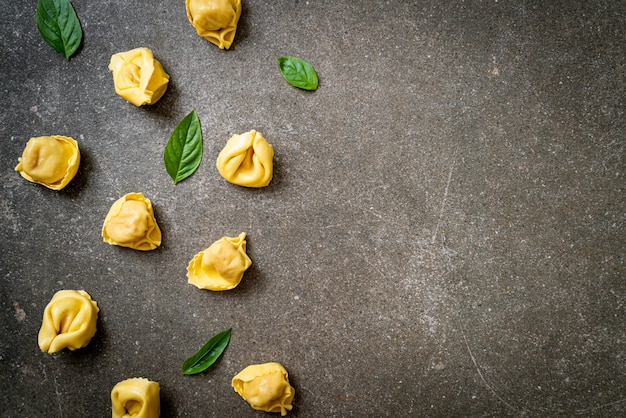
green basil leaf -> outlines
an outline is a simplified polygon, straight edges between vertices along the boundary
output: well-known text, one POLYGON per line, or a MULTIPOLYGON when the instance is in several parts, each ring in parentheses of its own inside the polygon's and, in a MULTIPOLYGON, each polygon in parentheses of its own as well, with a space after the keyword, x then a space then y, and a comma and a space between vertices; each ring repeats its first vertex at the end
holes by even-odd
POLYGON ((201 161, 203 152, 202 132, 199 118, 195 110, 193 110, 181 120, 174 130, 164 150, 164 161, 167 172, 174 181, 175 184, 190 176, 198 167, 201 161))
POLYGON ((228 328, 210 338, 206 344, 195 354, 184 361, 182 365, 182 374, 187 375, 196 374, 202 372, 215 363, 225 349, 229 342, 232 328, 228 328))
POLYGON ((68 61, 78 48, 82 40, 82 29, 80 23, 70 0, 38 0, 36 11, 36 20, 37 28, 44 40, 53 48, 64 55, 68 61))
POLYGON ((316 90, 318 86, 318 77, 313 67, 307 62, 299 58, 291 56, 284 56, 277 59, 278 65, 281 72, 286 81, 293 86, 307 90, 316 90))

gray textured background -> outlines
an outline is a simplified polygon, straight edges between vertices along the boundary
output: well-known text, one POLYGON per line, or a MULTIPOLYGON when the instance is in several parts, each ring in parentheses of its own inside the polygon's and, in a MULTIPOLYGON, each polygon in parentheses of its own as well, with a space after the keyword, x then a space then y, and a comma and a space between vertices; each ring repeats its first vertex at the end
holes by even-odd
POLYGON ((2 417, 110 417, 109 391, 120 380, 139 375, 161 383, 162 417, 260 417, 230 388, 230 378, 250 363, 280 361, 287 369, 296 391, 293 417, 618 416, 626 415, 625 122, 625 1, 245 1, 233 48, 224 52, 198 36, 187 20, 183 0, 72 0, 85 32, 82 47, 69 62, 43 42, 34 24, 35 1, 2 1, 0 96, 0 400, 2 417), (59 289, 85 289, 100 305, 98 332, 86 349, 49 355, 38 351, 37 336, 44 307, 59 289), (72 136, 79 142, 83 158, 77 177, 60 193, 27 182, 13 170, 29 137, 54 134, 72 136), (186 283, 185 267, 193 255, 224 235, 232 235, 248 232, 248 253, 254 263, 237 289, 222 294, 202 291, 186 283), (152 201, 164 236, 163 246, 149 254, 103 244, 99 231, 110 204, 127 192, 142 192, 152 201), (262 132, 275 149, 275 176, 269 187, 257 190, 235 187, 219 177, 214 160, 230 135, 252 129, 262 132), (116 95, 108 67, 111 54, 142 46, 150 48, 172 78, 167 93, 155 106, 136 108, 116 95), (204 135, 204 159, 194 176, 174 186, 163 167, 162 150, 176 123, 193 108, 198 111, 204 135), (214 334, 232 325, 232 341, 217 365, 198 376, 181 376, 180 363, 214 334), (294 54, 312 63, 320 76, 320 89, 310 94, 287 85, 277 69, 276 57, 294 54))

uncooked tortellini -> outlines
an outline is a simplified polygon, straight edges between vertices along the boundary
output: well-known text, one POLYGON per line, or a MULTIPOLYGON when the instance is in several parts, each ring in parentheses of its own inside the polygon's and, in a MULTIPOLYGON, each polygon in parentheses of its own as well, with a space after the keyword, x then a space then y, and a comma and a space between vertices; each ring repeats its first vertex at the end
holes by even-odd
POLYGON ((50 354, 57 352, 65 348, 75 350, 87 345, 96 332, 96 325, 99 309, 88 293, 82 290, 61 290, 56 293, 45 308, 41 327, 38 336, 38 343, 41 350, 50 354))
POLYGON ((245 368, 232 379, 232 385, 236 392, 240 394, 252 407, 253 409, 268 412, 280 412, 282 416, 286 415, 287 411, 292 409, 292 403, 295 393, 294 388, 290 385, 287 372, 281 364, 274 362, 251 365, 245 368))
POLYGON ((32 182, 40 184, 54 190, 60 190, 70 182, 77 172, 80 161, 80 154, 77 142, 73 138, 55 135, 31 138, 27 143, 22 155, 18 160, 18 164, 15 169, 26 179, 32 182))
POLYGON ((230 290, 237 286, 240 282, 245 271, 249 268, 252 263, 246 252, 246 248, 245 233, 241 233, 238 237, 224 237, 214 243, 208 248, 195 255, 188 265, 187 270, 188 282, 201 289, 216 291, 230 290))
POLYGON ((110 61, 109 68, 112 72, 113 76, 115 91, 120 96, 136 106, 156 103, 163 95, 167 88, 169 80, 169 76, 164 70, 160 62, 155 59, 151 50, 147 48, 138 48, 125 52, 117 53, 112 56, 110 61))
POLYGON ((161 232, 156 222, 152 205, 149 199, 145 198, 142 193, 129 193, 116 201, 110 209, 105 219, 102 231, 102 236, 105 242, 111 244, 145 251, 157 248, 161 243, 161 232))
POLYGON ((221 49, 229 49, 234 39, 238 21, 240 17, 242 8, 241 4, 241 0, 186 0, 186 10, 189 21, 196 30, 198 35, 216 45, 221 49))
POLYGON ((112 412, 112 418, 158 418, 160 414, 160 400, 159 396, 160 388, 159 383, 143 378, 131 378, 120 382, 115 385, 111 392, 112 412))
POLYGON ((263 187, 269 184, 273 175, 273 162, 274 152, 272 147, 260 133, 254 130, 241 134, 232 136, 218 156, 216 164, 218 170, 222 177, 231 183, 241 186, 252 187, 263 187))

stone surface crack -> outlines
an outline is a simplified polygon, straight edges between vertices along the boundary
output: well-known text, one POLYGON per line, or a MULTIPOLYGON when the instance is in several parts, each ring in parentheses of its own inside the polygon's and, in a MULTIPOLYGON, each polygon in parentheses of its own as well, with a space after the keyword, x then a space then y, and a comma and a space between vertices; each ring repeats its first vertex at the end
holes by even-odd
POLYGON ((463 332, 463 338, 468 352, 471 359, 480 378, 496 398, 512 410, 517 412, 517 408, 509 403, 497 393, 483 375, 481 370, 472 352, 466 337, 463 332))
POLYGON ((431 241, 432 245, 435 243, 442 220, 449 191, 449 187, 451 182, 456 160, 456 156, 458 148, 458 144, 454 150, 451 163, 449 169, 448 175, 447 182, 445 187, 438 219, 431 241))

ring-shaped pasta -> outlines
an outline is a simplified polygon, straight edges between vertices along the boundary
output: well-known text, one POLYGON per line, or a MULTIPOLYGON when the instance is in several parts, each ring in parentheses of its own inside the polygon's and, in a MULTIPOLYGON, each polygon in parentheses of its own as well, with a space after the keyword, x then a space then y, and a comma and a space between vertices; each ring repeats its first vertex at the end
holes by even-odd
POLYGON ((244 273, 250 266, 252 262, 246 253, 246 233, 242 233, 237 237, 224 237, 214 243, 209 247, 195 255, 188 265, 187 270, 188 282, 201 289, 205 289, 215 291, 221 291, 233 289, 239 284, 242 279, 244 273))
POLYGON ((270 182, 273 176, 273 162, 274 152, 272 147, 263 136, 262 134, 254 130, 238 135, 233 135, 219 154, 216 162, 216 166, 221 176, 229 182, 241 186, 258 188, 267 186, 270 182))
POLYGON ((279 363, 273 362, 250 365, 237 374, 232 380, 232 386, 237 393, 250 404, 253 409, 268 412, 280 412, 282 416, 286 415, 288 411, 292 409, 292 402, 295 395, 295 389, 289 384, 288 374, 285 368, 279 363))
POLYGON ((197 34, 222 49, 229 49, 234 39, 239 19, 242 11, 241 0, 186 0, 186 12, 189 21, 196 30, 197 34))
POLYGON ((99 309, 96 302, 92 300, 91 296, 83 290, 61 290, 56 293, 45 308, 41 327, 38 336, 38 343, 41 350, 50 354, 55 353, 65 348, 75 350, 86 346, 96 332, 96 325, 99 309))
POLYGON ((73 179, 77 172, 80 162, 80 153, 77 142, 73 138, 59 135, 45 136, 31 138, 27 143, 15 169, 21 176, 29 181, 43 185, 48 188, 54 190, 61 190, 73 179))
POLYGON ((156 221, 151 201, 144 197, 143 193, 128 193, 114 203, 106 216, 102 229, 102 236, 104 241, 112 245, 122 246, 144 251, 152 250, 158 247, 161 243, 162 237, 161 232, 156 221))
POLYGON ((160 386, 158 382, 154 382, 144 378, 131 378, 120 382, 115 385, 111 392, 112 412, 112 418, 158 418, 160 414, 160 386))

